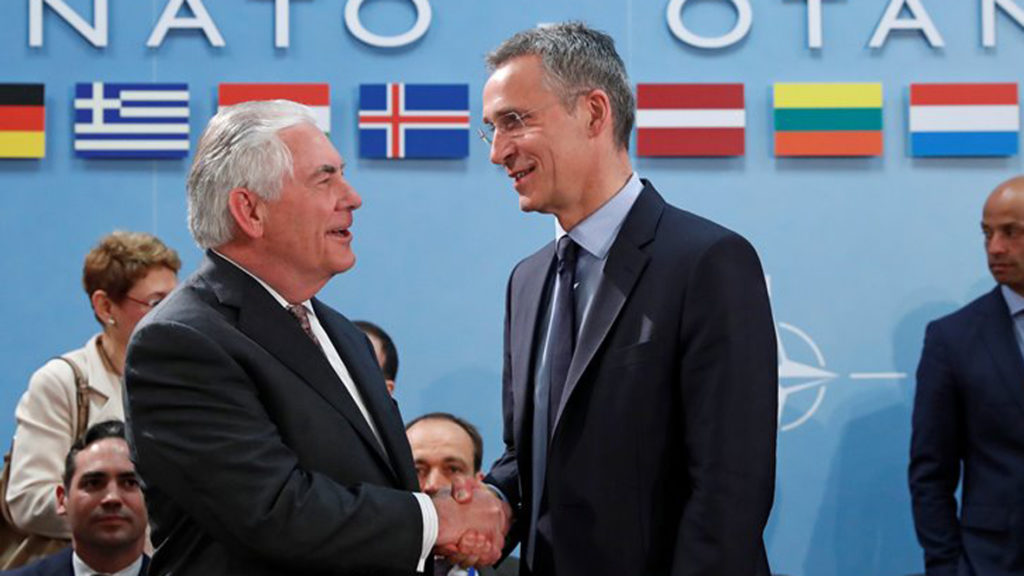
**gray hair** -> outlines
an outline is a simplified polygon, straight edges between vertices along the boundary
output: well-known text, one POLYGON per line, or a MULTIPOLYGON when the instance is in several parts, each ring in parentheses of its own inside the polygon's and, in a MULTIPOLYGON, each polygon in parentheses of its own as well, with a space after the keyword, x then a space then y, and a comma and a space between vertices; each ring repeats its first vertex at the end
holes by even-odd
POLYGON ((608 95, 611 105, 616 143, 627 149, 635 117, 635 102, 623 61, 615 50, 614 41, 609 35, 589 27, 581 22, 567 22, 542 26, 517 33, 485 57, 488 67, 492 72, 515 58, 532 55, 540 56, 549 87, 559 95, 565 108, 570 111, 578 94, 600 88, 608 95))
POLYGON ((265 200, 272 201, 279 197, 284 177, 292 173, 293 161, 290 151, 278 136, 279 131, 303 123, 316 124, 311 112, 306 106, 285 100, 245 102, 222 109, 212 118, 200 139, 187 181, 188 221, 191 234, 199 246, 205 249, 218 247, 233 239, 237 229, 228 207, 229 191, 238 188, 247 188, 265 200))

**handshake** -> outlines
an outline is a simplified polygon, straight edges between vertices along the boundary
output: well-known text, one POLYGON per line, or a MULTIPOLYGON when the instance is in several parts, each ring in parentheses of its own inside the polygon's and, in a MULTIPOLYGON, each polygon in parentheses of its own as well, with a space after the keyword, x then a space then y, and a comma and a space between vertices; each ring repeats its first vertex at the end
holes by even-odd
POLYGON ((434 553, 448 557, 453 563, 463 566, 491 565, 499 560, 511 522, 512 512, 510 506, 500 498, 490 489, 473 478, 453 478, 452 486, 435 494, 432 498, 438 517, 438 535, 434 553))

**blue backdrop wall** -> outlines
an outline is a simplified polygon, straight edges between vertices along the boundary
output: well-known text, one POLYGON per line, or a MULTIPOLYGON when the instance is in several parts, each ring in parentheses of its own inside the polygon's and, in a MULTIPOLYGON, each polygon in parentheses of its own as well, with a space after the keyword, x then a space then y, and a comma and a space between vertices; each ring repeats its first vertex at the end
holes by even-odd
MULTIPOLYGON (((943 49, 932 48, 918 31, 894 32, 879 50, 867 45, 890 1, 824 1, 823 48, 807 48, 806 1, 758 1, 749 35, 719 51, 694 48, 674 38, 666 21, 667 1, 433 0, 433 23, 419 42, 390 50, 360 43, 345 27, 343 0, 304 0, 291 3, 291 47, 274 48, 274 3, 264 0, 208 0, 204 3, 227 45, 214 48, 199 30, 172 30, 158 49, 145 46, 167 0, 120 0, 109 4, 109 44, 97 49, 48 7, 43 11, 43 46, 29 47, 29 0, 0 2, 0 82, 45 82, 47 137, 45 160, 0 160, 0 241, 4 274, 0 289, 0 315, 8 326, 0 335, 0 438, 13 432, 13 411, 30 374, 50 356, 79 346, 97 329, 80 285, 81 258, 98 237, 116 228, 151 231, 182 252, 187 275, 202 258, 186 230, 183 179, 191 161, 105 161, 76 159, 72 152, 73 94, 76 81, 187 81, 191 94, 192 146, 215 107, 219 82, 330 82, 333 142, 349 163, 349 177, 365 200, 354 221, 357 268, 329 283, 320 296, 352 318, 372 319, 392 333, 402 356, 396 396, 406 419, 433 409, 462 414, 482 427, 489 461, 500 451, 501 332, 505 281, 514 263, 552 237, 551 218, 520 214, 510 182, 487 161, 487 149, 475 141, 463 161, 360 160, 355 140, 358 84, 391 81, 469 83, 471 117, 479 119, 484 53, 515 31, 544 22, 581 18, 614 36, 634 82, 743 82, 746 86, 746 156, 724 159, 638 159, 634 166, 672 202, 743 232, 758 248, 770 279, 774 312, 783 348, 777 494, 766 538, 775 572, 813 576, 899 575, 921 570, 905 479, 915 369, 926 321, 957 308, 990 287, 978 225, 983 198, 996 183, 1021 171, 1021 158, 941 160, 912 159, 907 152, 907 86, 912 82, 1021 81, 1024 32, 1004 10, 997 13, 997 46, 982 47, 982 0, 920 0, 946 42, 943 49), (851 81, 884 83, 884 155, 858 159, 780 159, 772 155, 771 84, 780 81, 851 81), (799 365, 815 366, 829 374, 817 379, 798 378, 799 365)), ((416 12, 406 0, 370 0, 359 13, 364 26, 379 34, 399 34, 412 26, 416 12)), ((726 33, 736 20, 729 1, 690 0, 682 11, 687 27, 708 37, 726 33)), ((92 23, 93 0, 64 0, 66 5, 92 23)))

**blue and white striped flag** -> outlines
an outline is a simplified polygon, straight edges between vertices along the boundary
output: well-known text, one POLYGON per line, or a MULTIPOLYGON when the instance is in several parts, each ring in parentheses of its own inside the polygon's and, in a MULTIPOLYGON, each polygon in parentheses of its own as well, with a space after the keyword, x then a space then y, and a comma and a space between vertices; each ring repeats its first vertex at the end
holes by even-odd
POLYGON ((77 83, 75 95, 74 151, 76 156, 86 158, 146 158, 169 159, 185 158, 189 151, 189 98, 188 85, 183 83, 94 83, 77 83))

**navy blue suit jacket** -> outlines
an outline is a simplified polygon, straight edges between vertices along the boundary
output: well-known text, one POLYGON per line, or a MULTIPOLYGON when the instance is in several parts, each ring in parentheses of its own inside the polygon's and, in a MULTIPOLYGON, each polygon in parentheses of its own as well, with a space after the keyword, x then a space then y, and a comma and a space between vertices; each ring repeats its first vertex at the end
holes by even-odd
MULTIPOLYGON (((545 487, 531 486, 531 429, 535 339, 555 256, 553 242, 520 263, 511 274, 507 296, 503 396, 505 452, 487 478, 508 497, 517 518, 510 544, 525 538, 533 490, 546 490, 555 572, 560 575, 750 576, 769 573, 762 532, 772 506, 777 416, 777 346, 763 272, 753 247, 739 235, 704 219, 669 206, 647 181, 625 220, 609 252, 591 308, 580 332, 550 442, 545 487)), ((531 574, 527 547, 525 543, 520 574, 531 574)))
MULTIPOLYGON (((74 576, 72 561, 72 548, 69 547, 61 551, 20 568, 13 570, 0 572, 4 576, 74 576)), ((149 559, 145 554, 139 576, 147 576, 149 559)))
POLYGON ((955 312, 928 325, 917 377, 909 476, 917 534, 923 548, 928 576, 1004 576, 1024 574, 1024 365, 1008 309, 999 287, 955 312), (955 493, 963 468, 961 505, 958 517, 955 493))

